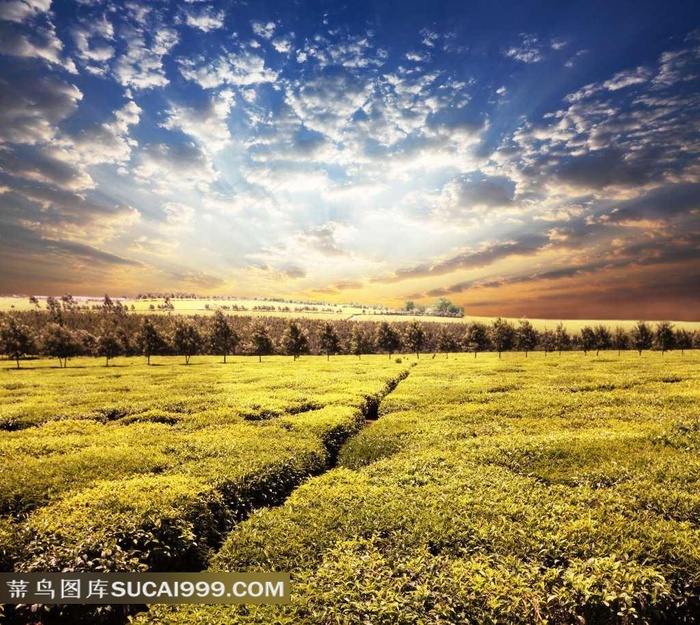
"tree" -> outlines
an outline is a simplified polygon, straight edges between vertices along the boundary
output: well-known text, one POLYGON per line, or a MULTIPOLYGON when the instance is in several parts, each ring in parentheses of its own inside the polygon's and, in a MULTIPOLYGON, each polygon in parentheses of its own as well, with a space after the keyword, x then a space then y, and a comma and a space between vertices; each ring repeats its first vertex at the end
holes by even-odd
POLYGON ((333 324, 329 322, 326 322, 323 327, 319 338, 320 350, 327 355, 327 360, 329 360, 331 354, 337 354, 340 350, 340 340, 333 324))
POLYGON ((553 352, 556 348, 556 340, 555 333, 551 330, 545 328, 542 334, 541 339, 541 343, 546 357, 548 352, 553 352))
POLYGON ((569 334, 561 321, 555 329, 555 346, 558 351, 560 356, 563 350, 569 350, 571 343, 571 339, 569 334))
POLYGON ((683 355, 685 349, 692 349, 692 335, 689 331, 684 328, 680 328, 675 331, 675 340, 676 348, 681 350, 683 355))
POLYGON ((185 365, 189 364, 191 356, 199 352, 202 344, 202 338, 196 326, 190 321, 182 319, 176 320, 175 330, 173 336, 173 345, 177 353, 185 356, 185 365))
POLYGON ((516 340, 519 351, 525 351, 526 359, 528 356, 528 352, 534 350, 540 340, 537 331, 528 320, 519 320, 519 326, 516 331, 516 340))
POLYGON ((29 299, 29 303, 39 308, 40 306, 39 302, 36 296, 30 296, 29 299))
POLYGON ((262 322, 256 321, 253 325, 250 339, 253 351, 259 358, 259 362, 262 362, 262 356, 272 354, 274 351, 274 346, 266 326, 262 322))
POLYGON ((598 356, 600 350, 609 350, 612 346, 612 336, 610 330, 605 326, 600 323, 594 330, 595 338, 595 342, 596 356, 598 356))
POLYGON ((371 338, 369 334, 362 326, 362 322, 358 322, 353 325, 350 340, 350 352, 355 355, 356 355, 361 359, 361 354, 366 354, 371 352, 373 347, 371 338))
POLYGON ((489 337, 488 329, 484 324, 477 322, 471 322, 468 326, 463 341, 465 346, 468 351, 473 351, 475 359, 478 352, 485 351, 489 346, 489 337))
POLYGON ((633 346, 638 352, 641 357, 641 355, 643 350, 647 349, 651 349, 653 342, 653 334, 651 329, 647 323, 643 321, 638 321, 634 328, 630 332, 630 339, 633 346))
POLYGON ((613 349, 617 350, 619 357, 621 350, 627 350, 629 346, 629 338, 627 333, 622 327, 618 326, 613 331, 611 340, 613 349))
POLYGON ((236 347, 240 341, 240 336, 232 328, 222 311, 217 310, 212 320, 208 341, 211 348, 214 353, 222 355, 224 364, 226 364, 228 354, 235 352, 236 347))
POLYGON ((147 357, 147 364, 150 365, 151 356, 158 354, 165 348, 165 341, 147 316, 143 321, 136 338, 136 344, 141 354, 147 357))
POLYGON ((63 324, 63 317, 61 305, 57 299, 52 296, 48 296, 46 300, 47 309, 54 323, 63 324))
POLYGON ((122 353, 120 342, 116 334, 110 331, 107 331, 98 338, 97 343, 97 354, 106 358, 105 366, 109 366, 109 360, 122 353))
POLYGON ((63 368, 67 367, 67 359, 73 357, 79 353, 80 349, 80 345, 72 331, 57 323, 50 323, 45 327, 41 340, 44 352, 51 357, 57 357, 59 360, 59 367, 63 368))
POLYGON ((501 352, 512 349, 515 338, 515 328, 508 322, 498 317, 492 324, 490 331, 491 342, 498 353, 499 359, 501 358, 501 352))
POLYGON ((309 345, 307 333, 294 321, 290 321, 286 329, 282 338, 282 344, 284 349, 287 354, 292 355, 295 361, 302 353, 309 353, 309 345))
POLYGON ((595 348, 596 344, 596 336, 595 332, 593 328, 589 326, 585 326, 581 329, 580 336, 580 342, 581 348, 586 355, 590 351, 595 348))
POLYGON ((414 302, 412 301, 407 301, 405 304, 405 310, 409 312, 413 311, 415 308, 416 307, 414 302))
POLYGON ((392 325, 387 322, 381 322, 376 330, 375 344, 380 351, 388 353, 389 358, 401 348, 401 339, 399 334, 392 325))
POLYGON ((654 332, 653 341, 655 348, 661 350, 662 354, 669 350, 673 349, 675 345, 673 326, 669 321, 662 321, 657 324, 654 332))
POLYGON ((419 358, 419 354, 425 342, 425 332, 421 323, 414 321, 410 322, 404 334, 404 343, 411 351, 416 353, 417 358, 419 358))
POLYGON ((453 333, 449 331, 446 326, 442 326, 438 332, 437 341, 437 351, 444 352, 447 358, 450 352, 454 352, 458 350, 458 342, 453 333))
POLYGON ((21 324, 13 317, 9 317, 5 323, 0 328, 0 347, 3 353, 16 361, 17 369, 20 369, 20 359, 29 353, 34 349, 35 345, 34 339, 29 328, 25 325, 21 324))

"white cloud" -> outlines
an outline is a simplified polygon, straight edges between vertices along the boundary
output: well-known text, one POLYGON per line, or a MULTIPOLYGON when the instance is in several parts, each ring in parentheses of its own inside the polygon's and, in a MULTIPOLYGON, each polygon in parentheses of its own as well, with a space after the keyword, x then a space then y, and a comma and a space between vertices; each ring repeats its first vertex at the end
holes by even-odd
POLYGON ((193 9, 185 12, 185 22, 187 25, 205 32, 210 32, 223 27, 225 20, 225 14, 224 10, 217 11, 211 6, 207 6, 200 10, 193 9))
POLYGON ((20 23, 39 14, 46 13, 50 10, 51 4, 51 0, 4 0, 0 5, 0 20, 2 20, 20 23))
POLYGON ((193 144, 184 143, 171 145, 161 144, 143 146, 139 154, 137 166, 133 172, 136 180, 142 184, 151 186, 156 194, 165 196, 184 191, 191 192, 195 189, 204 193, 208 192, 211 184, 219 177, 210 158, 193 144))
POLYGON ((543 47, 538 38, 532 35, 521 34, 521 45, 509 47, 503 54, 508 57, 527 64, 540 62, 544 60, 543 47))
POLYGON ((126 32, 125 39, 127 46, 127 52, 117 59, 114 69, 114 73, 118 81, 125 87, 132 87, 139 90, 166 86, 169 82, 163 66, 163 59, 178 42, 178 33, 171 28, 153 26, 157 29, 148 36, 144 30, 133 28, 126 32))
POLYGON ((232 53, 208 60, 201 56, 190 59, 180 59, 179 64, 180 71, 184 78, 198 84, 203 88, 210 89, 227 84, 237 86, 248 86, 274 82, 278 76, 276 72, 266 67, 264 58, 257 54, 246 50, 242 50, 237 53, 232 53))
POLYGON ((254 34, 264 39, 271 39, 274 35, 276 28, 276 24, 272 22, 263 23, 258 21, 255 21, 251 24, 254 34))
POLYGON ((231 136, 227 122, 228 116, 234 104, 234 96, 232 91, 224 90, 216 97, 212 98, 206 106, 201 108, 188 107, 175 104, 167 111, 168 118, 162 126, 170 130, 178 129, 196 139, 199 144, 207 150, 218 151, 231 142, 231 136))

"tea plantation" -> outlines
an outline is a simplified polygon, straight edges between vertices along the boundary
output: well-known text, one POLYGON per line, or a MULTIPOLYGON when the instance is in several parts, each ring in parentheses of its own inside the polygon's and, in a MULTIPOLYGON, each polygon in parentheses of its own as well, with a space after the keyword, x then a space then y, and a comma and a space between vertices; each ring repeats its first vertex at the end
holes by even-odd
POLYGON ((525 359, 522 354, 423 360, 382 404, 381 417, 342 449, 337 468, 306 482, 280 507, 256 511, 230 534, 210 565, 213 570, 292 571, 292 601, 287 607, 155 606, 135 619, 138 624, 315 623, 334 624, 383 623, 692 623, 700 619, 700 368, 697 354, 661 354, 588 357, 578 353, 525 359))
POLYGON ((10 622, 45 623, 135 622, 141 625, 316 623, 320 624, 401 623, 694 623, 700 619, 700 354, 692 353, 554 354, 489 354, 390 359, 385 356, 285 358, 233 358, 226 366, 207 356, 189 367, 174 358, 155 368, 124 358, 119 367, 98 367, 93 359, 81 359, 68 371, 37 360, 33 369, 0 369, 0 565, 4 571, 175 571, 180 570, 291 571, 293 601, 285 606, 155 606, 134 616, 121 609, 6 608, 10 622), (379 406, 379 419, 364 426, 379 406))

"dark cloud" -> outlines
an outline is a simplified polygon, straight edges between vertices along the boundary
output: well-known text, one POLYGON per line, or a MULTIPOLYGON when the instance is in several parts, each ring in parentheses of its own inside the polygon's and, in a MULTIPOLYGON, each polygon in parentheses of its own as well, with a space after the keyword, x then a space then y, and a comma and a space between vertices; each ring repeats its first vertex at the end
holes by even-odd
POLYGON ((690 215, 691 211, 700 211, 700 183, 681 183, 683 184, 670 185, 656 189, 642 196, 618 205, 607 217, 609 222, 614 223, 652 219, 671 219, 675 217, 690 215))
POLYGON ((657 159, 660 154, 660 149, 648 150, 643 158, 638 156, 631 158, 620 149, 611 148, 605 150, 601 150, 578 157, 567 159, 553 168, 552 173, 561 181, 587 189, 602 189, 609 186, 642 186, 656 177, 658 160, 649 152, 656 152, 657 159))
POLYGON ((432 264, 423 264, 412 267, 397 269, 392 276, 370 280, 376 283, 394 283, 409 279, 437 276, 451 273, 458 270, 471 269, 487 266, 504 259, 514 256, 531 256, 542 250, 549 242, 548 236, 534 234, 524 236, 519 240, 485 245, 476 250, 471 250, 455 254, 432 264))

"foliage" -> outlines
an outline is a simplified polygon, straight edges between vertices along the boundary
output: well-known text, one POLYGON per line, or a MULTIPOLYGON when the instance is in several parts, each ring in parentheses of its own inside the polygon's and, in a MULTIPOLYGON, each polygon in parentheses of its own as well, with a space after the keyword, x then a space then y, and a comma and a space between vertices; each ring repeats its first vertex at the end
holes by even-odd
POLYGON ((0 326, 0 350, 10 358, 15 360, 17 368, 20 369, 20 359, 34 351, 35 345, 33 335, 28 327, 19 323, 15 317, 11 316, 0 326))
POLYGON ((287 354, 292 355, 295 361, 301 354, 309 353, 309 343, 307 334, 296 322, 290 321, 282 339, 282 344, 284 349, 287 354))
POLYGON ((423 325, 417 321, 413 321, 408 324, 404 334, 404 341, 407 348, 416 353, 416 357, 419 358, 419 354, 425 343, 426 334, 423 325))
POLYGON ((498 317, 493 323, 490 329, 490 338, 495 350, 498 352, 500 358, 502 352, 512 349, 516 336, 514 327, 508 322, 498 317))

